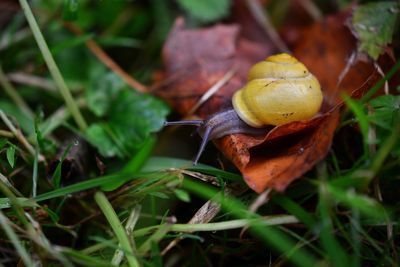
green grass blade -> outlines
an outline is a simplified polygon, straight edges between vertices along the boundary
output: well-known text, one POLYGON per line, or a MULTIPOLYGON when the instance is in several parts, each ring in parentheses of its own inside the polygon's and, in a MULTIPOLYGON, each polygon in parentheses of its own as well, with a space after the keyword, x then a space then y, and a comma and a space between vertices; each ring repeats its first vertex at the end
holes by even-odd
POLYGON ((5 74, 3 71, 1 64, 0 67, 0 84, 3 88, 4 90, 19 108, 25 112, 31 119, 35 116, 34 115, 32 111, 29 107, 28 105, 11 83, 10 83, 5 74))
POLYGON ((375 218, 383 218, 387 217, 385 211, 384 207, 383 207, 377 202, 375 200, 364 195, 357 194, 352 188, 348 189, 342 189, 331 185, 327 185, 326 188, 327 192, 337 201, 349 207, 350 208, 354 208, 358 210, 363 214, 370 217, 375 218))
MULTIPOLYGON (((154 147, 156 142, 156 138, 153 136, 149 136, 144 143, 142 147, 132 158, 125 166, 122 171, 124 173, 137 173, 142 167, 148 159, 154 147)), ((116 180, 115 183, 108 183, 100 188, 104 191, 112 191, 116 189, 125 183, 127 181, 119 180, 121 181, 116 180)))
POLYGON ((352 265, 353 267, 357 267, 361 266, 361 238, 360 234, 357 230, 361 227, 360 224, 360 213, 357 209, 353 208, 352 211, 352 216, 350 221, 351 223, 351 227, 350 231, 351 231, 352 244, 354 252, 352 256, 352 265))
POLYGON ((32 180, 32 197, 35 198, 37 194, 37 190, 38 172, 38 164, 39 152, 38 147, 36 147, 34 159, 33 165, 32 180))
POLYGON ((108 263, 104 262, 104 260, 86 255, 84 253, 71 249, 67 248, 63 248, 62 251, 63 254, 68 256, 74 261, 79 264, 82 264, 79 266, 84 266, 103 267, 108 267, 111 265, 108 263))
MULTIPOLYGON (((136 205, 132 210, 128 219, 126 223, 125 228, 129 238, 132 240, 131 245, 132 243, 133 248, 136 248, 136 245, 133 241, 132 234, 134 228, 140 216, 141 207, 140 205, 136 205)), ((123 251, 118 249, 114 254, 114 255, 111 262, 113 265, 120 265, 121 262, 124 256, 123 251)))
POLYGON ((334 216, 331 211, 331 199, 325 184, 321 182, 320 189, 320 199, 318 208, 318 212, 320 215, 321 224, 320 237, 321 243, 328 256, 328 260, 333 266, 340 267, 345 266, 349 266, 349 260, 347 255, 345 251, 338 241, 335 237, 334 232, 334 227, 332 221, 331 216, 334 216))
POLYGON ((377 174, 382 166, 383 166, 384 162, 387 157, 391 152, 396 143, 399 142, 400 136, 400 121, 396 123, 395 123, 390 135, 389 136, 384 142, 377 152, 371 164, 370 169, 373 173, 373 174, 377 174))
POLYGON ((22 242, 21 241, 13 230, 11 226, 10 225, 11 223, 5 215, 0 210, 0 223, 4 230, 4 231, 8 237, 15 248, 18 254, 21 258, 24 263, 25 266, 37 266, 32 262, 34 261, 30 258, 29 254, 26 249, 22 246, 22 242))
POLYGON ((146 241, 138 248, 138 253, 142 255, 143 255, 149 251, 150 250, 153 243, 157 244, 166 234, 170 231, 172 224, 168 223, 164 223, 166 224, 162 224, 146 241))
MULTIPOLYGON (((172 224, 170 231, 177 232, 185 232, 189 233, 194 232, 212 232, 216 231, 236 229, 245 227, 250 226, 255 222, 269 226, 274 225, 279 225, 297 223, 299 222, 298 219, 293 216, 289 215, 274 215, 268 216, 261 217, 257 219, 241 219, 233 220, 218 222, 207 223, 191 224, 172 224)), ((132 233, 135 237, 139 237, 144 236, 155 231, 162 226, 157 225, 136 230, 132 233)))
POLYGON ((364 103, 371 99, 385 83, 386 82, 389 80, 399 71, 400 67, 400 61, 398 61, 389 71, 386 75, 373 86, 361 99, 361 102, 364 103))
MULTIPOLYGON (((30 208, 35 207, 35 202, 30 200, 31 199, 21 197, 17 197, 16 200, 21 207, 28 207, 30 208)), ((0 198, 0 210, 3 209, 11 208, 12 204, 10 198, 0 198)))
MULTIPOLYGON (((258 219, 261 217, 254 213, 249 212, 245 206, 242 203, 235 199, 218 194, 219 192, 209 186, 203 184, 189 179, 184 179, 182 184, 184 188, 198 195, 203 198, 208 199, 212 198, 217 202, 221 204, 222 209, 239 219, 258 219)), ((281 252, 289 251, 296 246, 295 242, 287 237, 287 236, 277 229, 270 226, 266 226, 256 220, 251 224, 250 229, 254 235, 277 250, 281 252)), ((299 248, 298 250, 294 251, 289 260, 298 266, 315 266, 316 262, 315 257, 303 248, 299 248)))
POLYGON ((177 158, 167 157, 151 157, 146 163, 140 171, 146 172, 151 171, 158 171, 165 170, 173 168, 180 169, 186 169, 192 171, 198 172, 220 177, 232 181, 239 182, 243 182, 242 176, 238 174, 230 172, 225 171, 214 167, 199 163, 198 165, 194 166, 192 160, 185 160, 177 158))
POLYGON ((282 207, 291 214, 295 216, 302 222, 311 230, 312 230, 316 222, 314 217, 304 209, 298 204, 289 198, 282 194, 278 194, 274 196, 272 200, 282 207))
POLYGON ((368 149, 369 141, 369 124, 367 114, 365 114, 362 103, 353 99, 350 97, 346 95, 342 95, 343 99, 348 107, 350 108, 356 117, 359 124, 360 128, 363 138, 364 149, 364 153, 368 155, 369 151, 368 149))
POLYGON ((103 192, 97 191, 94 197, 96 202, 100 208, 107 219, 117 238, 120 244, 122 252, 124 250, 129 266, 132 267, 139 267, 140 265, 138 261, 134 255, 133 250, 127 235, 124 228, 121 223, 111 204, 106 197, 103 192))
POLYGON ((85 190, 105 185, 109 183, 113 183, 117 180, 123 180, 126 182, 134 179, 145 178, 150 178, 157 175, 157 173, 138 173, 134 174, 116 173, 118 174, 109 175, 84 181, 61 188, 50 191, 37 196, 35 199, 38 202, 54 198, 63 196, 85 190))
POLYGON ((30 27, 45 61, 48 68, 64 99, 66 104, 77 124, 82 131, 86 131, 87 125, 79 109, 77 104, 73 98, 69 89, 65 82, 63 77, 54 60, 43 36, 32 12, 28 3, 26 0, 19 0, 21 6, 30 27))

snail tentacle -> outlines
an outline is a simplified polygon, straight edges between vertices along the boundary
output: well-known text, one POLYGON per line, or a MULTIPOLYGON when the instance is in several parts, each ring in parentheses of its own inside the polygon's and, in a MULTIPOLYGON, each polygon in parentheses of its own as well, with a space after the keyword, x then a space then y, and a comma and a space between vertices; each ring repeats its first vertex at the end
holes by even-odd
POLYGON ((265 134, 269 127, 259 128, 255 128, 251 127, 241 120, 234 109, 229 109, 216 113, 205 120, 196 120, 178 121, 164 122, 164 126, 179 125, 193 125, 198 126, 197 131, 202 138, 201 144, 199 149, 193 162, 193 165, 197 165, 198 162, 201 156, 204 151, 205 147, 210 140, 220 138, 230 134, 235 134, 239 133, 252 135, 256 135, 265 134))
POLYGON ((206 145, 210 139, 211 134, 213 130, 214 129, 210 127, 206 127, 204 131, 204 133, 202 137, 202 143, 201 141, 200 147, 195 158, 193 162, 193 165, 197 165, 198 162, 204 150, 206 145))
POLYGON ((163 125, 165 126, 182 125, 196 125, 200 126, 203 122, 203 120, 187 120, 185 121, 165 121, 163 125))

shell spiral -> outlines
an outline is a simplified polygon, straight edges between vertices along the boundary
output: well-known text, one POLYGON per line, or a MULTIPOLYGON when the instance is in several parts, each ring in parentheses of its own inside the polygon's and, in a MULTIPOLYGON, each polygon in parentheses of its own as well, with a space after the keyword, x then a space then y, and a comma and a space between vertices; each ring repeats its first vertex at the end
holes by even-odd
POLYGON ((304 65, 295 58, 287 54, 279 54, 268 57, 263 61, 256 64, 250 69, 248 76, 248 83, 233 95, 232 102, 235 110, 241 119, 251 126, 256 127, 263 127, 266 125, 279 125, 300 120, 308 119, 314 116, 319 110, 321 106, 323 98, 319 82, 314 75, 312 75, 304 65))

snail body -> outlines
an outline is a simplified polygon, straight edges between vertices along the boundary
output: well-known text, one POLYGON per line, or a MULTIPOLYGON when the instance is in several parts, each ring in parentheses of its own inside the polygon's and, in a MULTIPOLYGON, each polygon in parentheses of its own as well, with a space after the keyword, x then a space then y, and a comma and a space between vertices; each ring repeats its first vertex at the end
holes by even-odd
POLYGON ((212 115, 205 120, 166 122, 165 125, 197 125, 199 133, 203 139, 199 150, 193 163, 197 164, 207 142, 211 139, 219 138, 229 134, 240 133, 255 135, 265 133, 266 129, 269 125, 275 126, 285 124, 290 122, 308 119, 317 114, 321 106, 323 98, 319 82, 314 75, 312 75, 304 65, 295 58, 284 53, 271 56, 253 66, 250 70, 248 76, 248 83, 234 94, 232 101, 233 109, 229 109, 212 115))

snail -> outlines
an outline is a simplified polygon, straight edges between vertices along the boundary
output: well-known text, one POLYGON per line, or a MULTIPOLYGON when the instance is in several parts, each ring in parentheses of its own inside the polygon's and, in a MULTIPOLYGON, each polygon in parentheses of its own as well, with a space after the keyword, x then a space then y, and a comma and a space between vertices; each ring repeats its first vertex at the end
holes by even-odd
POLYGON ((265 60, 255 64, 250 70, 248 74, 248 83, 234 94, 232 100, 233 108, 216 113, 204 120, 173 121, 164 123, 165 126, 174 125, 194 125, 199 126, 197 130, 202 137, 201 145, 195 158, 192 164, 196 165, 208 141, 212 139, 217 139, 229 134, 241 133, 253 135, 262 134, 266 132, 269 126, 276 126, 292 122, 311 118, 318 113, 322 103, 323 98, 319 82, 314 75, 310 73, 306 67, 294 57, 285 53, 269 56, 265 60))

